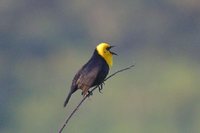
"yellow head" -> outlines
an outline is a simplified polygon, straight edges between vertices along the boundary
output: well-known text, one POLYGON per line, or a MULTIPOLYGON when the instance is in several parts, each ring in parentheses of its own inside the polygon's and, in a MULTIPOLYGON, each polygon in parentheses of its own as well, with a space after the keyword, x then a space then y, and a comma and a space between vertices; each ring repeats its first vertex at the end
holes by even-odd
POLYGON ((99 55, 103 57, 109 66, 109 68, 111 68, 113 63, 112 55, 117 55, 117 54, 109 50, 114 46, 111 46, 107 43, 99 43, 101 44, 97 45, 96 49, 99 55))

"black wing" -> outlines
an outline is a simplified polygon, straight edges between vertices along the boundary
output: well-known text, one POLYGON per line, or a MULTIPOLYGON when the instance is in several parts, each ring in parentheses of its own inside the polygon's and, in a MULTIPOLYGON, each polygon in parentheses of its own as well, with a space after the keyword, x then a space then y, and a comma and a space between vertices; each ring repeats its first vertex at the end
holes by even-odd
POLYGON ((85 95, 86 95, 89 89, 93 86, 96 79, 100 71, 100 67, 96 66, 97 67, 92 66, 94 67, 88 67, 88 65, 85 65, 85 66, 81 68, 75 76, 72 82, 71 88, 70 92, 69 92, 64 104, 64 108, 66 106, 71 96, 77 89, 81 89, 82 90, 82 94, 85 95))
POLYGON ((100 66, 97 65, 93 66, 95 65, 91 66, 89 64, 86 68, 85 66, 81 71, 80 69, 78 76, 77 74, 78 78, 74 80, 76 80, 76 82, 75 83, 78 89, 82 89, 83 91, 84 96, 87 92, 88 92, 89 88, 93 87, 95 81, 100 71, 100 66))

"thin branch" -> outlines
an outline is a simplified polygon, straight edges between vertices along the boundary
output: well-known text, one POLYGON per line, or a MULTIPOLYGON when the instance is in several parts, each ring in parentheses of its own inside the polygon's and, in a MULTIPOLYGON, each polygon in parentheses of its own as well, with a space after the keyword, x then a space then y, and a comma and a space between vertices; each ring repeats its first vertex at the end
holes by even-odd
POLYGON ((110 78, 118 73, 122 72, 126 70, 130 69, 136 65, 132 65, 130 66, 125 68, 117 71, 109 76, 104 80, 104 82, 110 78))
MULTIPOLYGON (((91 93, 89 93, 84 97, 83 98, 80 102, 72 112, 67 118, 64 123, 62 127, 60 128, 58 133, 62 133, 62 132, 68 123, 71 118, 79 108, 86 99, 92 94, 94 90, 98 88, 98 86, 96 86, 89 92, 91 93)), ((112 74, 105 79, 104 82, 106 81, 115 75, 126 70, 130 69, 136 65, 132 65, 123 69, 121 69, 112 74)))
MULTIPOLYGON (((90 94, 87 94, 80 102, 77 106, 68 117, 65 122, 61 128, 58 133, 62 133, 63 129, 64 129, 71 118, 82 104, 86 99, 88 97, 89 97, 90 94)), ((97 88, 97 87, 98 86, 94 87, 97 88)))

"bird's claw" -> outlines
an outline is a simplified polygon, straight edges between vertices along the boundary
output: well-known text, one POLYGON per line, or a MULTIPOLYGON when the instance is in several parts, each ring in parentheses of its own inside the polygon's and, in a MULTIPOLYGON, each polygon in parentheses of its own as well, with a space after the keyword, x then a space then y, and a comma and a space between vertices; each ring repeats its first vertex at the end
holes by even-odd
POLYGON ((102 90, 103 89, 103 85, 105 85, 104 81, 103 83, 98 86, 99 92, 102 93, 101 89, 102 90))
POLYGON ((93 92, 92 91, 88 91, 88 95, 91 96, 93 95, 93 92))

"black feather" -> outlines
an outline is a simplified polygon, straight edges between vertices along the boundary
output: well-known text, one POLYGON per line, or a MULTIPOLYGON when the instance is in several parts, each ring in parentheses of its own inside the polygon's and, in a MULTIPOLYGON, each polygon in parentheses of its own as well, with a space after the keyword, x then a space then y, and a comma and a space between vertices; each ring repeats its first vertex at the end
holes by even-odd
POLYGON ((99 85, 103 82, 107 75, 109 71, 109 67, 107 63, 106 62, 103 57, 102 57, 98 54, 97 50, 95 50, 92 56, 88 62, 81 68, 75 76, 72 82, 71 88, 67 98, 64 104, 64 108, 66 106, 72 94, 78 89, 82 89, 84 91, 83 89, 86 89, 87 92, 90 88, 94 86, 99 85))

